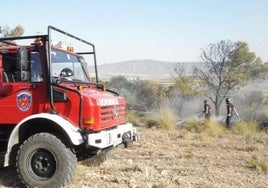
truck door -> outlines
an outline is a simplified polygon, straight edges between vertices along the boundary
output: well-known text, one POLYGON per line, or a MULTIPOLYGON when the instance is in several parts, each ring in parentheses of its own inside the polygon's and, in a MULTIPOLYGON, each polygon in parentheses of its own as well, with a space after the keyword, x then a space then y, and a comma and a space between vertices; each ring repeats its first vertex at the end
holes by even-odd
POLYGON ((46 88, 44 78, 42 63, 40 53, 37 51, 28 52, 26 48, 23 47, 18 50, 18 55, 10 54, 6 54, 3 58, 3 73, 0 92, 0 107, 1 105, 0 121, 1 123, 10 124, 16 124, 24 118, 30 115, 38 113, 45 111, 46 105, 46 88))

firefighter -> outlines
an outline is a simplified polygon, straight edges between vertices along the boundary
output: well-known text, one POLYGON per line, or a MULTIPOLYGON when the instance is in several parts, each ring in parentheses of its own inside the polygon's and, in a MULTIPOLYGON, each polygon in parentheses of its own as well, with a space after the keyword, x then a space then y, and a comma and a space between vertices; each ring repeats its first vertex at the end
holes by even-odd
POLYGON ((211 108, 207 101, 208 100, 204 100, 204 109, 203 113, 205 114, 205 120, 208 121, 210 120, 211 112, 211 108))
POLYGON ((226 98, 227 115, 226 120, 226 127, 229 128, 230 128, 230 125, 231 119, 234 113, 238 116, 239 116, 239 115, 236 110, 234 106, 231 102, 231 99, 230 98, 226 98))

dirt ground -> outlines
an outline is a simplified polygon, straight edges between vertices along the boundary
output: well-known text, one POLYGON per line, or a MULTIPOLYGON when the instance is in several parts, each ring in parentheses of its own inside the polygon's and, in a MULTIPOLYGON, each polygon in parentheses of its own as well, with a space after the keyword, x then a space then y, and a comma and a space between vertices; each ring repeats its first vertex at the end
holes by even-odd
MULTIPOLYGON (((201 138, 200 134, 191 132, 184 130, 167 131, 162 129, 138 127, 138 131, 141 139, 130 148, 124 148, 122 145, 114 149, 109 159, 104 163, 99 166, 92 166, 90 167, 78 164, 75 176, 66 188, 75 188, 79 187, 84 188, 88 187, 101 188, 112 187, 116 188, 120 187, 141 188, 160 188, 191 187, 264 187, 268 187, 268 172, 258 168, 251 168, 247 162, 250 158, 257 161, 268 162, 268 135, 264 134, 265 138, 253 139, 235 135, 228 135, 221 137, 201 138)), ((0 187, 20 187, 20 184, 14 171, 6 169, 0 171, 0 187)))

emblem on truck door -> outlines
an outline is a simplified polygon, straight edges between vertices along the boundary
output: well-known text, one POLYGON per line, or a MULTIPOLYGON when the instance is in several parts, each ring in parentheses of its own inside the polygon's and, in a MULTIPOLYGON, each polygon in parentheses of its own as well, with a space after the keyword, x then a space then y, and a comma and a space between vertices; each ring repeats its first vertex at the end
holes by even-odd
POLYGON ((31 93, 29 93, 24 91, 19 93, 18 92, 17 99, 17 104, 18 108, 22 111, 26 111, 30 108, 32 101, 32 97, 31 93))

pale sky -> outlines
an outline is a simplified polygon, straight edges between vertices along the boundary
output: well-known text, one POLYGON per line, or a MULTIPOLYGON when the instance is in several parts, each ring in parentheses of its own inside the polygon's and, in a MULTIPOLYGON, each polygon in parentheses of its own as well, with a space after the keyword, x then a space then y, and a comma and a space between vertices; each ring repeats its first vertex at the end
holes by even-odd
POLYGON ((242 41, 247 42, 251 50, 264 61, 268 62, 268 0, 166 0, 18 0, 1 0, 0 25, 12 28, 20 24, 25 30, 25 35, 31 35, 39 33, 46 34, 48 25, 54 26, 95 44, 98 64, 113 63, 129 60, 146 59, 177 62, 185 62, 200 61, 200 57, 201 49, 212 43, 216 43, 221 40, 242 41))

